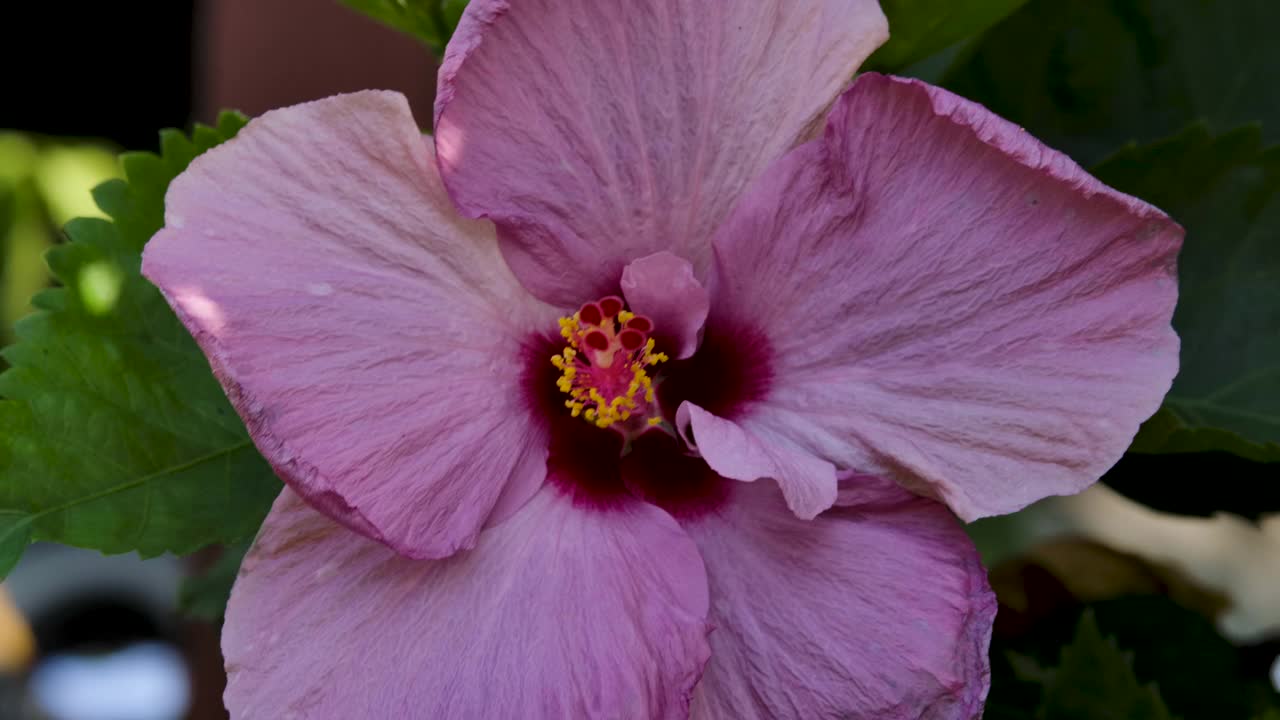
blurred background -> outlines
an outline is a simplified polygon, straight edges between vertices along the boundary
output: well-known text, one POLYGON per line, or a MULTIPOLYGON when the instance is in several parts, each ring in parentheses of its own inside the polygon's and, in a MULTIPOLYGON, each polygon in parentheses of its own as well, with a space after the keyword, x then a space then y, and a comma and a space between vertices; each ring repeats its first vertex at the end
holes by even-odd
MULTIPOLYGON (((0 66, 7 69, 0 105, 0 345, 12 342, 12 323, 30 311, 29 298, 51 281, 43 256, 71 217, 101 215, 88 190, 121 172, 115 156, 125 150, 156 151, 160 128, 190 128, 193 122, 213 123, 220 109, 237 109, 252 117, 271 108, 369 87, 398 90, 408 96, 417 117, 429 122, 435 87, 435 58, 426 46, 329 0, 170 0, 144 3, 7 3, 0 20, 10 36, 34 32, 43 43, 0 42, 0 66)), ((224 682, 218 645, 218 603, 202 610, 197 599, 180 608, 183 582, 216 564, 217 550, 191 558, 115 556, 49 544, 33 545, 0 588, 0 720, 209 720, 226 717, 220 698, 224 682)))
MULTIPOLYGON (((1182 718, 1280 720, 1280 517, 1263 511, 1280 506, 1277 465, 1244 464, 1224 454, 1127 456, 1105 485, 1073 498, 1052 499, 1015 515, 971 526, 1002 604, 993 639, 993 689, 987 719, 1031 718, 1043 688, 1055 686, 1046 666, 1098 679, 1071 667, 1068 644, 1114 684, 1094 689, 1086 680, 1066 680, 1077 691, 1133 696, 1135 709, 1158 680, 1162 700, 1182 718), (1260 481, 1240 496, 1176 491, 1144 506, 1126 497, 1125 488, 1169 486, 1190 482, 1225 488, 1250 472, 1260 481), (1097 643, 1084 630, 1100 627, 1097 643)), ((406 93, 420 122, 430 122, 436 62, 427 46, 328 0, 171 0, 161 3, 12 3, 2 13, 9 35, 33 31, 41 44, 0 43, 0 62, 9 70, 0 103, 0 345, 12 342, 12 323, 30 311, 29 296, 51 282, 43 256, 72 216, 100 216, 88 192, 91 186, 121 174, 115 155, 124 150, 157 150, 159 129, 214 122, 219 109, 238 109, 251 117, 275 107, 352 90, 381 87, 406 93)), ((243 548, 212 548, 187 558, 112 556, 45 543, 31 547, 0 588, 0 720, 163 720, 224 718, 218 627, 224 597, 243 548)), ((1029 3, 996 30, 1007 35, 1039 20, 1037 13, 1061 0, 1029 3)), ((927 77, 968 51, 958 44, 902 72, 927 77)), ((1092 36, 1071 34, 1067 57, 1090 55, 1092 36)), ((1114 718, 1164 718, 1159 713, 1117 708, 1114 718)), ((1091 86, 1104 80, 1078 74, 1072 79, 1091 86)), ((1147 54, 1152 46, 1137 35, 1132 45, 1147 54)))

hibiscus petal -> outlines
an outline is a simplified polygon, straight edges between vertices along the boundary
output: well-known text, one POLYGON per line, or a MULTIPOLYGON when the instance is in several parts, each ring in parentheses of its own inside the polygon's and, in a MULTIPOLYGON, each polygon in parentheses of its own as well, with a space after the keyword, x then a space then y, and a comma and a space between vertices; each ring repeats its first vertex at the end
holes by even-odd
POLYGON ((228 605, 222 645, 228 668, 227 706, 235 720, 254 718, 686 718, 693 688, 708 657, 705 618, 708 607, 705 574, 696 548, 677 523, 659 509, 637 501, 608 513, 585 513, 555 487, 547 486, 508 521, 486 532, 474 550, 441 560, 411 560, 351 533, 311 510, 288 490, 279 498, 241 570, 228 605))
POLYGON ((678 408, 676 421, 681 433, 694 444, 704 460, 717 474, 730 479, 749 482, 762 478, 773 478, 782 490, 789 508, 799 517, 810 520, 833 505, 837 496, 837 480, 835 467, 830 463, 814 456, 763 426, 752 432, 729 420, 718 417, 691 402, 685 402, 678 408))
POLYGON ((672 358, 684 359, 694 355, 710 306, 710 294, 696 278, 691 263, 669 252, 664 251, 632 261, 623 270, 620 285, 630 308, 637 313, 649 317, 655 325, 654 336, 672 348, 672 358))
POLYGON ((718 512, 685 526, 702 552, 711 589, 712 655, 695 697, 693 717, 699 720, 874 718, 881 720, 967 720, 978 716, 989 685, 987 652, 996 604, 974 547, 944 505, 911 495, 885 479, 857 478, 866 505, 839 507, 806 522, 788 513, 775 487, 760 483, 735 485, 732 499, 718 512))
POLYGON ((527 294, 504 265, 490 224, 463 219, 454 212, 435 171, 432 146, 418 131, 402 95, 367 91, 274 111, 250 123, 234 140, 207 153, 174 181, 166 198, 166 226, 147 246, 142 270, 159 286, 204 351, 260 449, 285 481, 319 509, 345 525, 413 557, 439 557, 469 546, 496 506, 508 514, 530 497, 545 478, 546 438, 521 404, 522 336, 554 326, 555 312, 527 294))
POLYGON ((751 180, 809 130, 863 59, 887 38, 887 23, 875 0, 768 0, 764 2, 691 2, 687 0, 473 0, 464 14, 441 67, 435 138, 444 181, 463 214, 497 221, 504 252, 517 276, 538 296, 567 307, 612 291, 626 262, 664 249, 690 259, 702 278, 710 262, 709 238, 751 180))
POLYGON ((771 344, 773 387, 743 427, 770 427, 842 467, 878 473, 937 494, 965 519, 1012 511, 1047 495, 1077 492, 1093 482, 1122 455, 1141 422, 1156 410, 1176 371, 1178 340, 1169 323, 1177 295, 1173 270, 1183 231, 1160 211, 1100 184, 1069 160, 979 106, 918 82, 867 74, 836 103, 823 139, 798 148, 766 173, 715 238, 719 274, 712 305, 760 328, 771 344))

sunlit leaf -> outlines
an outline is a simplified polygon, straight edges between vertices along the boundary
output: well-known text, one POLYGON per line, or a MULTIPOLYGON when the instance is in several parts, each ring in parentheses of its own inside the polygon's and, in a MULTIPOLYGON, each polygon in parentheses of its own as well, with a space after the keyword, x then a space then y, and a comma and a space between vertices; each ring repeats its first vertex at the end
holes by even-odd
POLYGON ((115 154, 103 147, 92 145, 68 144, 54 144, 44 149, 35 168, 34 179, 52 220, 57 226, 61 226, 73 218, 83 216, 102 216, 91 195, 92 188, 107 179, 120 176, 120 171, 115 154))
POLYGON ((466 5, 468 0, 341 0, 345 5, 382 23, 416 38, 438 53, 442 53, 453 32, 466 5))

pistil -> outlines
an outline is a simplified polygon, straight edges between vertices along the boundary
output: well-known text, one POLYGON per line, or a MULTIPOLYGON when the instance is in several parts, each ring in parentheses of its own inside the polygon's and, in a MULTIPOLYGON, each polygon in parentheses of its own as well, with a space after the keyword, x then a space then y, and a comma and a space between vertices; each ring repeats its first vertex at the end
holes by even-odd
POLYGON ((667 354, 655 351, 655 341, 650 336, 654 326, 650 318, 627 311, 621 298, 611 296, 585 304, 574 315, 559 319, 560 331, 568 345, 550 360, 561 373, 556 386, 568 396, 565 405, 574 417, 581 417, 601 428, 613 427, 629 435, 631 430, 660 425, 663 419, 655 401, 654 378, 649 374, 652 367, 668 360, 667 354))

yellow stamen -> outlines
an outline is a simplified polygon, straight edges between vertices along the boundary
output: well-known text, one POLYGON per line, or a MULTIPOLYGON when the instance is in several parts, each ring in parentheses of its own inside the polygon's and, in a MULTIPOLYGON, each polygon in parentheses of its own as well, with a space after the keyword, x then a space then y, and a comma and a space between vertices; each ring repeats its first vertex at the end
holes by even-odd
MULTIPOLYGON (((647 368, 669 360, 667 354, 655 352, 655 342, 651 337, 639 351, 626 351, 615 345, 609 352, 609 359, 625 362, 624 366, 617 366, 612 363, 599 363, 601 353, 592 354, 592 365, 582 365, 576 359, 582 349, 580 343, 588 331, 602 331, 612 341, 627 322, 636 317, 634 313, 624 310, 613 319, 606 320, 601 327, 590 325, 584 326, 578 313, 559 319, 560 332, 569 345, 558 354, 551 357, 550 361, 560 374, 556 381, 557 388, 569 396, 565 403, 573 417, 581 417, 601 428, 629 420, 642 402, 653 403, 656 397, 647 368), (631 376, 624 393, 606 398, 601 388, 591 384, 592 373, 583 374, 588 368, 596 372, 605 371, 631 376)), ((663 423, 661 417, 649 417, 645 420, 650 427, 663 423)), ((617 388, 613 383, 606 387, 617 388)))

